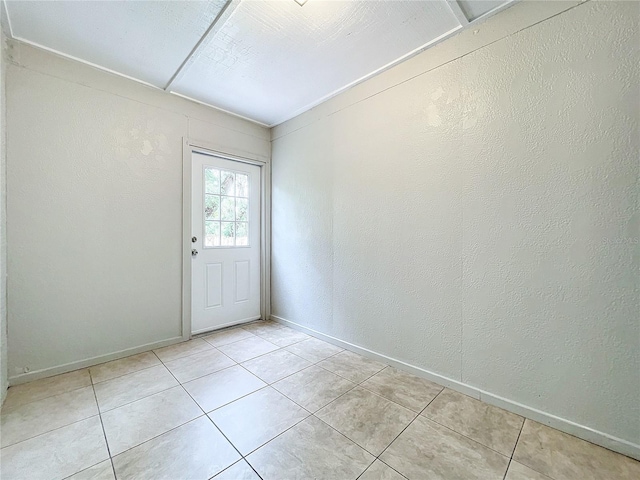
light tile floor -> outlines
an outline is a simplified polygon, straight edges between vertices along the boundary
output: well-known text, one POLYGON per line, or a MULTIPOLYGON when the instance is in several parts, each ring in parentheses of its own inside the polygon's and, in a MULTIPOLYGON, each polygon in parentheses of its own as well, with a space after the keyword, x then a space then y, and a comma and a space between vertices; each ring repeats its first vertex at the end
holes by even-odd
POLYGON ((1 415, 0 478, 8 480, 72 479, 79 480, 149 479, 282 480, 296 479, 369 480, 477 479, 482 480, 635 480, 640 479, 639 462, 427 381, 272 322, 259 322, 203 336, 186 342, 85 369, 10 388, 1 415))

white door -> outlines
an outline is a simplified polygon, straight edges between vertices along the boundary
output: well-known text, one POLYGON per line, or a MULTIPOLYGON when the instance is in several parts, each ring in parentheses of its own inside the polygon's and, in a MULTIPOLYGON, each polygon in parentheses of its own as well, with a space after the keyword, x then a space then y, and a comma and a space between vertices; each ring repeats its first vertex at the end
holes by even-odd
POLYGON ((260 318, 260 228, 261 170, 258 166, 194 152, 192 159, 192 333, 199 333, 260 318))

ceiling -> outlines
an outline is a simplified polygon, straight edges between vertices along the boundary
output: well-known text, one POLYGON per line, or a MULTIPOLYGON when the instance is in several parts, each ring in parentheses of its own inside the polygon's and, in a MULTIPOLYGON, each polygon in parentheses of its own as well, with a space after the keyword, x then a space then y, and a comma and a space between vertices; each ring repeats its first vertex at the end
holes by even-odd
POLYGON ((6 0, 11 37, 224 110, 268 126, 277 125, 303 112, 351 86, 504 8, 511 0, 309 0, 301 7, 295 0, 109 1, 34 1, 6 0))

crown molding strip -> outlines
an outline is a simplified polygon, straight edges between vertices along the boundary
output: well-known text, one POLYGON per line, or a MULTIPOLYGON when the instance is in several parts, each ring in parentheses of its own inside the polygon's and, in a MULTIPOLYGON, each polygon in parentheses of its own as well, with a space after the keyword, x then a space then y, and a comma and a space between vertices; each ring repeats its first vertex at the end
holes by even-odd
POLYGON ((186 69, 187 66, 193 61, 196 54, 208 38, 212 36, 228 19, 239 4, 241 0, 228 0, 199 40, 172 76, 164 88, 165 92, 170 90, 174 82, 180 78, 186 69))
POLYGON ((458 0, 447 0, 446 2, 449 8, 453 14, 457 19, 461 25, 464 27, 471 23, 465 14, 457 1, 458 0))

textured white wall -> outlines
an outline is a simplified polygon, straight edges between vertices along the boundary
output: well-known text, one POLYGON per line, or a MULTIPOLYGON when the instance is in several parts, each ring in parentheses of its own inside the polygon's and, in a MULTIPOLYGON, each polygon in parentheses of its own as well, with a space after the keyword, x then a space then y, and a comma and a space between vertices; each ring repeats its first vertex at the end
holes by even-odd
POLYGON ((639 164, 639 4, 635 2, 584 3, 522 2, 480 26, 477 32, 468 31, 273 130, 272 310, 274 315, 524 405, 640 446, 640 399, 639 164))
POLYGON ((26 371, 51 373, 57 367, 181 336, 182 219, 182 137, 205 141, 221 151, 266 160, 270 154, 269 131, 257 125, 16 42, 11 42, 7 78, 8 158, 8 204, 9 374, 13 381, 24 381, 26 371))

